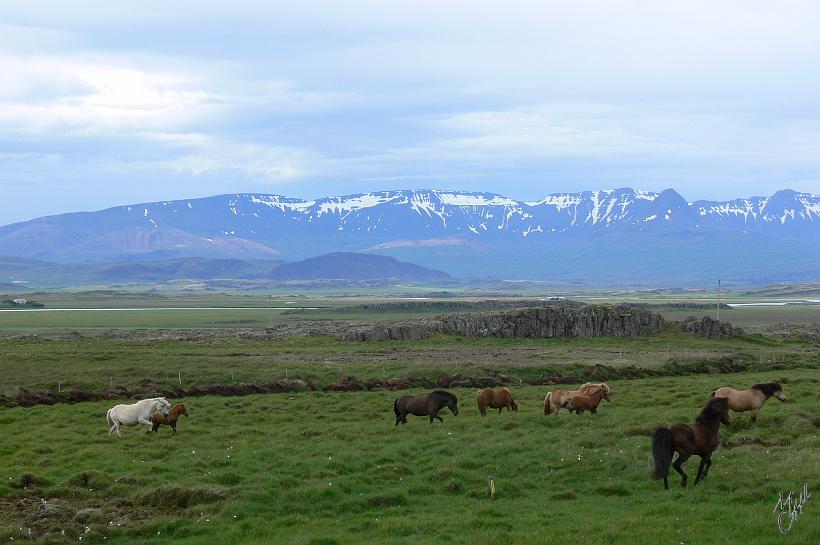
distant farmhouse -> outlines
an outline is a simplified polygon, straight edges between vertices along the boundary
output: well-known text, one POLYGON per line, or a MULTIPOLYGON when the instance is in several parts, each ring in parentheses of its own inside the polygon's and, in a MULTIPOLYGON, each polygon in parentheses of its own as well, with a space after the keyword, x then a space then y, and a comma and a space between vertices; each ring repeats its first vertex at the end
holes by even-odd
POLYGON ((16 298, 11 300, 15 304, 20 305, 24 305, 28 303, 28 300, 24 298, 16 298))

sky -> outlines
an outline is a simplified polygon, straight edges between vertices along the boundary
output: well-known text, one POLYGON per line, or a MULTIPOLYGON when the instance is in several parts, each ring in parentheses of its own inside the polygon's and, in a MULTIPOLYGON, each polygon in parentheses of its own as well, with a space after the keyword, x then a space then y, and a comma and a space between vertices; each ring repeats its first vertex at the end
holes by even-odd
POLYGON ((550 1, 265 1, 2 1, 0 13, 0 225, 69 211, 92 210, 123 204, 241 192, 270 193, 305 198, 392 189, 432 188, 495 192, 517 199, 536 199, 550 193, 625 187, 655 191, 672 187, 689 199, 727 199, 770 194, 783 187, 820 194, 820 3, 812 1, 550 1))

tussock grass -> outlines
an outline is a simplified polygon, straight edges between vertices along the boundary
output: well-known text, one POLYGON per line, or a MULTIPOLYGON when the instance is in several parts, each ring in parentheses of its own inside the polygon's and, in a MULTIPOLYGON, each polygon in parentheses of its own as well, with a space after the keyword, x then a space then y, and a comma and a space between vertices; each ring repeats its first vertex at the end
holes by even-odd
MULTIPOLYGON (((261 543, 329 544, 442 542, 455 544, 568 542, 649 544, 666 543, 782 543, 772 512, 779 491, 796 490, 806 481, 811 491, 820 489, 820 455, 815 418, 818 413, 816 369, 792 369, 767 372, 654 378, 611 382, 616 402, 603 404, 597 414, 542 416, 541 402, 548 387, 512 387, 522 411, 480 417, 470 389, 456 389, 462 414, 431 425, 423 418, 410 418, 407 425, 394 427, 391 392, 305 393, 187 400, 192 416, 181 424, 179 434, 144 435, 129 427, 120 439, 106 436, 104 413, 113 401, 0 410, 4 437, 0 449, 0 541, 25 540, 28 527, 41 542, 130 543, 236 544, 261 543), (652 469, 648 435, 657 424, 692 420, 713 389, 724 384, 743 384, 774 380, 784 381, 789 403, 768 402, 753 426, 747 415, 736 415, 737 426, 720 431, 724 445, 716 452, 710 476, 700 485, 683 490, 674 476, 670 492, 649 477, 652 469), (36 517, 41 497, 62 507, 62 515, 49 520, 36 517), (496 479, 497 499, 488 499, 486 476, 496 479), (31 474, 39 485, 25 488, 14 486, 30 479, 31 474)), ((790 544, 815 544, 820 527, 813 499, 786 538, 790 544)), ((684 466, 693 481, 698 459, 694 458, 684 466)))

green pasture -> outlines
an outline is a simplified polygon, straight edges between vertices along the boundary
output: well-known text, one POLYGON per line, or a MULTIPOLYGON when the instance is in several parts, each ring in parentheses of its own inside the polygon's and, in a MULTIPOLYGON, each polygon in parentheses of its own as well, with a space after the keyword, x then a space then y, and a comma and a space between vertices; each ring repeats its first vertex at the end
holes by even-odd
POLYGON ((344 342, 330 337, 294 337, 271 341, 250 340, 217 335, 191 341, 169 340, 140 340, 93 337, 70 339, 29 338, 25 339, 0 338, 0 394, 13 395, 18 388, 58 390, 76 388, 97 389, 119 386, 133 387, 146 379, 160 386, 179 386, 187 388, 214 384, 266 382, 283 378, 312 379, 321 387, 347 374, 361 379, 401 377, 436 378, 442 374, 481 377, 503 371, 514 383, 556 373, 582 373, 591 366, 601 365, 617 369, 635 367, 655 369, 672 365, 701 365, 708 369, 723 357, 759 369, 800 366, 817 367, 820 362, 820 346, 792 337, 768 337, 752 335, 720 340, 710 340, 672 331, 661 333, 640 338, 520 339, 469 338, 438 335, 419 341, 344 342))
MULTIPOLYGON (((119 438, 106 436, 105 411, 113 402, 0 409, 0 541, 117 543, 234 544, 289 543, 315 545, 378 543, 528 544, 537 543, 709 544, 721 543, 814 545, 820 532, 816 495, 820 481, 818 374, 815 369, 793 369, 732 375, 701 375, 610 382, 616 399, 601 406, 597 415, 544 417, 541 402, 548 387, 513 387, 521 412, 480 417, 473 401, 474 390, 454 389, 460 400, 460 416, 444 415, 444 424, 411 417, 407 426, 394 427, 392 392, 308 393, 222 398, 187 398, 190 418, 181 420, 177 436, 166 429, 147 437, 131 427, 119 438), (674 476, 669 492, 651 478, 650 432, 658 424, 692 420, 715 386, 777 380, 783 383, 789 402, 768 401, 754 426, 747 415, 736 415, 733 427, 724 429, 710 476, 699 486, 682 489, 674 476), (805 482, 814 495, 788 535, 779 535, 773 510, 779 491, 798 490, 805 482), (37 517, 41 499, 62 510, 49 519, 37 517), (487 497, 487 476, 496 478, 497 499, 487 497)), ((694 477, 698 459, 691 459, 684 468, 694 477)))
MULTIPOLYGON (((357 307, 362 304, 418 301, 412 297, 399 297, 366 293, 338 296, 297 291, 291 294, 278 293, 270 297, 266 294, 128 292, 112 290, 99 290, 90 292, 33 294, 26 296, 51 309, 84 309, 74 311, 0 312, 0 335, 71 330, 93 332, 114 329, 163 328, 181 329, 260 328, 289 321, 352 320, 399 320, 442 314, 441 310, 420 308, 409 310, 370 310, 357 307), (316 310, 288 311, 299 307, 320 307, 316 310)), ((820 303, 808 302, 816 300, 737 294, 725 297, 724 301, 744 303, 798 300, 803 302, 781 306, 752 306, 721 310, 721 319, 751 330, 759 330, 785 323, 800 324, 820 324, 820 303)), ((709 295, 697 291, 690 294, 661 295, 646 293, 637 295, 626 292, 596 296, 574 295, 576 299, 593 304, 615 304, 621 302, 645 304, 671 321, 679 321, 691 316, 716 316, 709 295), (674 303, 694 303, 711 306, 695 309, 675 308, 669 305, 674 303)), ((481 301, 491 297, 463 292, 446 299, 433 298, 426 301, 481 301)), ((543 293, 526 297, 549 296, 555 294, 543 293)))

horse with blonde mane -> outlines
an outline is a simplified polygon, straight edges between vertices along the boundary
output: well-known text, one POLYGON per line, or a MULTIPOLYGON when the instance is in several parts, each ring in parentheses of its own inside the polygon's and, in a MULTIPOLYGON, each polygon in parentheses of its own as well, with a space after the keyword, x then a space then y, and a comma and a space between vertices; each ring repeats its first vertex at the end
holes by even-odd
POLYGON ((557 390, 547 393, 544 399, 544 415, 550 414, 557 415, 562 407, 566 407, 567 401, 576 396, 590 396, 602 390, 606 393, 606 399, 610 402, 612 398, 609 386, 605 383, 591 383, 587 382, 576 390, 557 390))
POLYGON ((106 416, 109 427, 109 435, 115 432, 120 436, 120 426, 136 426, 134 425, 147 426, 150 431, 152 424, 150 419, 152 414, 158 411, 163 415, 167 415, 170 410, 170 405, 166 399, 161 397, 145 399, 132 404, 120 404, 108 410, 106 416))
POLYGON ((476 397, 478 408, 482 416, 486 416, 488 407, 498 409, 498 414, 501 414, 504 407, 509 411, 518 412, 518 405, 514 400, 508 388, 503 387, 498 389, 486 388, 478 391, 476 397))
POLYGON ((750 389, 742 390, 738 390, 728 387, 722 387, 712 392, 711 398, 727 398, 731 410, 737 412, 752 411, 751 422, 756 422, 757 414, 759 410, 770 397, 775 396, 780 402, 785 402, 786 398, 783 392, 782 387, 779 383, 763 383, 753 385, 750 389))

